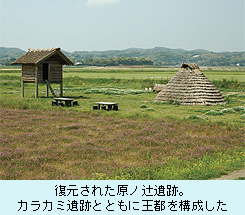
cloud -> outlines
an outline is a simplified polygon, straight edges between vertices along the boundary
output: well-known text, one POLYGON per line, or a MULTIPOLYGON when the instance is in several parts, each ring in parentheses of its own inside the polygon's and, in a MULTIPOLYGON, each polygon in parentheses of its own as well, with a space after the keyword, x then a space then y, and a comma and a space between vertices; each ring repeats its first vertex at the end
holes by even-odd
POLYGON ((87 0, 87 4, 91 6, 100 6, 109 4, 113 4, 119 2, 119 0, 87 0))

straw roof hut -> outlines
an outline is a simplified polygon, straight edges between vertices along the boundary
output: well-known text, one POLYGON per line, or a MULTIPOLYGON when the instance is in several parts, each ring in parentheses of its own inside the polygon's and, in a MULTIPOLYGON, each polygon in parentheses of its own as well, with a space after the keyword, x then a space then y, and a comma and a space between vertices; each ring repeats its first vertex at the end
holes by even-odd
POLYGON ((24 97, 24 83, 36 83, 35 96, 37 99, 38 95, 38 84, 47 84, 47 97, 49 88, 54 96, 54 93, 49 83, 56 83, 60 84, 60 94, 62 97, 63 89, 63 65, 74 65, 60 50, 60 48, 48 48, 46 49, 29 49, 27 53, 22 56, 12 63, 14 65, 22 65, 22 97, 24 97))
POLYGON ((224 96, 220 92, 213 84, 210 80, 209 81, 201 71, 198 64, 183 64, 180 69, 176 74, 169 82, 161 92, 159 92, 155 98, 155 102, 176 102, 182 105, 213 105, 225 103, 224 96))

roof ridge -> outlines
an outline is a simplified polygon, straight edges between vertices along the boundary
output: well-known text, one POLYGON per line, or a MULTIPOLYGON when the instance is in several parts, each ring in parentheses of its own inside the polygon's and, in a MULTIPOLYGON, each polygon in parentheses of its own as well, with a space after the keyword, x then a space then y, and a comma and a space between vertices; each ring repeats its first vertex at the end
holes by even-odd
POLYGON ((60 48, 58 47, 56 48, 43 48, 33 49, 29 48, 28 51, 29 52, 44 52, 49 51, 60 50, 60 48))

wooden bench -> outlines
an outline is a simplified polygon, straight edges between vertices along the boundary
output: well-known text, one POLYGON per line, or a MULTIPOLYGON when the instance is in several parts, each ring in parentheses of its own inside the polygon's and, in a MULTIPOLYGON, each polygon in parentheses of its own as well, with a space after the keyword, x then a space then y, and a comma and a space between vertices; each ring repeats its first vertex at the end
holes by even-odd
POLYGON ((113 110, 117 111, 118 109, 118 103, 104 102, 95 102, 96 105, 93 105, 93 110, 101 110, 99 109, 104 110, 113 110))
MULTIPOLYGON (((72 104, 73 99, 69 98, 54 98, 55 101, 59 102, 60 105, 61 103, 65 102, 65 106, 70 107, 71 107, 71 102, 72 104)), ((62 104, 61 106, 63 106, 62 104)))
POLYGON ((52 106, 65 106, 69 107, 78 105, 78 101, 73 101, 73 99, 71 98, 54 98, 54 100, 52 102, 52 106))

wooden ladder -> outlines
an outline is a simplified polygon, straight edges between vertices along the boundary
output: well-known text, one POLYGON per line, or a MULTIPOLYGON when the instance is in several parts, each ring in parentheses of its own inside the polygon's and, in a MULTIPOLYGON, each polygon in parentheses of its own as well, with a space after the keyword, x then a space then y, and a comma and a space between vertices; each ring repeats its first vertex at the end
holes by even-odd
POLYGON ((56 97, 56 95, 53 90, 48 80, 45 80, 46 83, 51 92, 51 94, 54 96, 52 97, 56 97))

